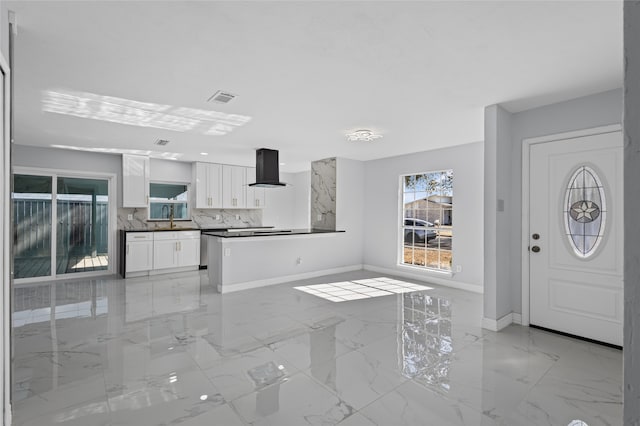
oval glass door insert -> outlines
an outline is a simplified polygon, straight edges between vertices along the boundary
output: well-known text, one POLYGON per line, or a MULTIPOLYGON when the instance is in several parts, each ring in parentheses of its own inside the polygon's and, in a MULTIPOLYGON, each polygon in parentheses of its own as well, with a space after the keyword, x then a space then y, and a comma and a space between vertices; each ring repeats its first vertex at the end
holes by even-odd
POLYGON ((564 208, 564 219, 566 234, 575 254, 580 258, 587 258, 594 254, 603 237, 606 223, 606 199, 602 181, 594 170, 587 166, 580 166, 572 174, 566 189, 564 208))

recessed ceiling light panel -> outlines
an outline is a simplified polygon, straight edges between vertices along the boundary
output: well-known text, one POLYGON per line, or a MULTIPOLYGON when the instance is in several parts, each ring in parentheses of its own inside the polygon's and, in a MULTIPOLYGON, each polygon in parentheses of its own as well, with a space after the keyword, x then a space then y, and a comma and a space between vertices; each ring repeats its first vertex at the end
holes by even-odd
POLYGON ((227 103, 234 99, 237 95, 233 94, 229 92, 219 90, 211 96, 207 101, 208 102, 227 103))
POLYGON ((366 129, 359 129, 347 134, 346 137, 348 141, 366 141, 368 142, 373 141, 376 139, 382 138, 382 135, 374 133, 373 131, 366 129))

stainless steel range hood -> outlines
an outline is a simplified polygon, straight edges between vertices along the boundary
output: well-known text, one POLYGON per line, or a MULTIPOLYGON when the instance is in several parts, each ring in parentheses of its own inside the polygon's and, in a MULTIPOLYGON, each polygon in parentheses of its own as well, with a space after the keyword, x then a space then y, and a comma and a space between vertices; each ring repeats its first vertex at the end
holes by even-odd
POLYGON ((277 187, 282 187, 288 184, 279 181, 279 155, 277 150, 262 148, 257 150, 256 151, 256 182, 249 184, 249 186, 270 188, 277 187))

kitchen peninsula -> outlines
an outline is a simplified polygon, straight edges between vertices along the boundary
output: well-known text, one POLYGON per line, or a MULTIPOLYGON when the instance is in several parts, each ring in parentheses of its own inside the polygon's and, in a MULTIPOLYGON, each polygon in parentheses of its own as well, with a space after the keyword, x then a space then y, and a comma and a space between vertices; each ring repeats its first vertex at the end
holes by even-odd
POLYGON ((310 229, 264 229, 266 230, 207 232, 202 233, 207 237, 208 255, 208 273, 210 284, 216 287, 218 292, 223 293, 281 283, 326 274, 327 271, 338 272, 354 269, 347 265, 336 265, 333 257, 326 254, 335 251, 336 238, 345 232, 310 229))

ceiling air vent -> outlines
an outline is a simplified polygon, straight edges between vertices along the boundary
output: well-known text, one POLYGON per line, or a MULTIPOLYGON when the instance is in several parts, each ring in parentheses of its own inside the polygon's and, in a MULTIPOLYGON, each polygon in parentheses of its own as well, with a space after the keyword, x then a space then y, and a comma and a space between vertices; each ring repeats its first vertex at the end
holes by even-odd
POLYGON ((159 139, 155 141, 155 144, 157 145, 164 146, 166 145, 171 141, 163 139, 159 139))
POLYGON ((219 90, 210 97, 207 101, 208 102, 228 103, 229 102, 237 96, 228 92, 221 91, 219 90))

